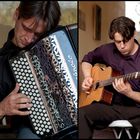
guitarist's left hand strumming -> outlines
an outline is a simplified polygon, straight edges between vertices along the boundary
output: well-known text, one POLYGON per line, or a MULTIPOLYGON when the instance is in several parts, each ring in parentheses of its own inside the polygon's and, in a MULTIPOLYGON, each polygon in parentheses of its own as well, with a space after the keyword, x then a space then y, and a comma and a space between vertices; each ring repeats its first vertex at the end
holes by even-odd
POLYGON ((124 81, 124 79, 122 78, 118 79, 116 78, 112 84, 114 88, 116 91, 129 97, 132 93, 133 91, 131 87, 131 86, 128 81, 124 81))
POLYGON ((115 90, 117 90, 119 93, 124 95, 130 98, 139 103, 140 103, 140 92, 134 91, 131 87, 131 86, 128 81, 124 81, 124 79, 122 78, 118 79, 115 79, 113 83, 112 84, 115 90))

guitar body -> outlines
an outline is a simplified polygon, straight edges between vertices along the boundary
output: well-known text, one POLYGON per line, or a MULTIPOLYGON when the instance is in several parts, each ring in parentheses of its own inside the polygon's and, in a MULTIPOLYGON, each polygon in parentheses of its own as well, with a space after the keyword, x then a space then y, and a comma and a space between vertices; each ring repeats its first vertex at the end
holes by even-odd
MULTIPOLYGON (((92 89, 88 92, 90 92, 89 94, 82 92, 84 93, 80 93, 79 100, 79 107, 85 106, 90 104, 94 101, 100 102, 98 101, 100 101, 104 102, 108 104, 111 104, 113 94, 112 93, 105 90, 104 87, 100 87, 95 89, 91 88, 92 89)), ((103 67, 103 68, 97 65, 95 65, 92 69, 92 75, 94 83, 99 82, 97 81, 105 80, 109 79, 112 75, 112 68, 110 67, 103 67)))

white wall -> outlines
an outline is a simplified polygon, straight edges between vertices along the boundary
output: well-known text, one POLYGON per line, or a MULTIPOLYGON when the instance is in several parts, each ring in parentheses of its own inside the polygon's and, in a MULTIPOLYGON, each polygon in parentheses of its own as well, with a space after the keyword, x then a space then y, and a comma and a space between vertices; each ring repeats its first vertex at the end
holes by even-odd
POLYGON ((125 5, 123 1, 104 1, 105 2, 101 1, 79 1, 79 9, 85 13, 85 17, 86 29, 85 31, 80 29, 79 30, 79 61, 81 61, 84 55, 89 51, 95 48, 99 45, 103 43, 106 43, 110 41, 108 35, 108 30, 111 20, 118 16, 126 15, 125 14, 125 5), (93 23, 92 12, 92 8, 94 5, 95 3, 101 7, 101 40, 93 40, 93 23))

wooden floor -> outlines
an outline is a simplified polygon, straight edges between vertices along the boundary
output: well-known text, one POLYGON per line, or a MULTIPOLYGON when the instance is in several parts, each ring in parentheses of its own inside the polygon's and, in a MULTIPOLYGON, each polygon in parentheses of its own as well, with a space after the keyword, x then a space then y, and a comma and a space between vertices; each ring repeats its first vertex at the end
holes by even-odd
MULTIPOLYGON (((100 131, 95 130, 94 132, 93 139, 115 139, 114 135, 113 134, 112 130, 108 129, 104 130, 100 130, 100 131)), ((5 132, 2 132, 1 130, 0 135, 0 139, 16 139, 15 134, 9 133, 11 132, 6 131, 6 130, 5 128, 5 132)))
POLYGON ((0 134, 0 139, 16 139, 16 135, 15 134, 10 132, 5 129, 5 132, 1 131, 0 134))
POLYGON ((11 120, 7 117, 6 119, 4 116, 4 118, 0 120, 0 139, 16 139, 16 135, 13 133, 12 132, 9 121, 11 120))
MULTIPOLYGON (((111 128, 105 128, 107 129, 99 130, 94 130, 94 133, 92 139, 115 139, 114 133, 113 132, 111 128)), ((0 129, 0 139, 16 139, 16 135, 15 134, 10 132, 10 130, 6 129, 0 129)), ((127 135, 124 133, 121 139, 128 139, 127 135)), ((135 133, 134 136, 136 135, 135 133)))
POLYGON ((6 133, 8 134, 0 134, 0 139, 16 139, 15 135, 10 133, 6 133))
MULTIPOLYGON (((114 135, 111 129, 109 127, 108 129, 102 130, 98 131, 100 130, 95 130, 94 132, 93 139, 115 139, 114 135)), ((5 131, 3 128, 3 131, 0 131, 0 139, 16 139, 15 134, 13 133, 11 133, 5 129, 5 131)))
MULTIPOLYGON (((106 128, 108 129, 100 130, 95 130, 93 135, 93 139, 116 139, 113 132, 111 128, 106 128)), ((131 129, 129 130, 132 137, 132 139, 136 139, 137 135, 137 130, 133 128, 134 129, 131 129)), ((121 139, 129 139, 129 138, 125 131, 123 131, 121 137, 121 139)), ((118 128, 117 131, 117 133, 120 132, 120 128, 118 128)))
POLYGON ((115 139, 113 132, 110 128, 106 128, 108 129, 98 130, 94 130, 93 139, 115 139))

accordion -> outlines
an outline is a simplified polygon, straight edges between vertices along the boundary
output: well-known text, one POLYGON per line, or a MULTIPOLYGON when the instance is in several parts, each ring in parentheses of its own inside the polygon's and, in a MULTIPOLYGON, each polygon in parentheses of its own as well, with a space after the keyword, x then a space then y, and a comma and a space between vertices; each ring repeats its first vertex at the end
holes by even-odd
POLYGON ((70 29, 66 26, 62 26, 41 39, 29 50, 20 52, 19 54, 9 59, 9 63, 16 81, 20 86, 20 92, 24 94, 32 99, 32 106, 29 110, 32 112, 29 116, 33 129, 37 135, 42 135, 49 136, 53 135, 77 125, 77 56, 74 42, 71 36, 70 29))

